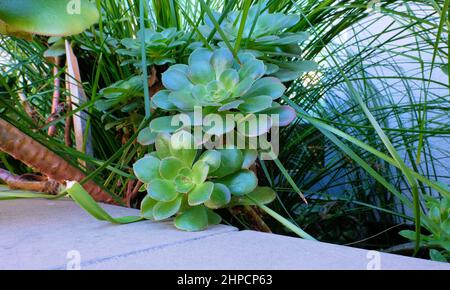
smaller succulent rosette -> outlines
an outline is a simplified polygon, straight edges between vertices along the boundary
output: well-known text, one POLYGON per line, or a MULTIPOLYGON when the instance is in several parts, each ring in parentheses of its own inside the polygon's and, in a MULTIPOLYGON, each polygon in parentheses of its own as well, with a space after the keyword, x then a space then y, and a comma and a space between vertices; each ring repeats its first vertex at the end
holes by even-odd
POLYGON ((137 108, 141 103, 142 105, 143 77, 141 76, 134 76, 127 80, 122 80, 115 83, 110 86, 103 89, 99 92, 100 99, 95 103, 95 107, 102 112, 111 112, 117 110, 127 113, 137 108))
POLYGON ((175 226, 180 229, 188 231, 197 231, 205 229, 209 225, 219 224, 222 218, 212 210, 233 205, 269 203, 275 199, 275 193, 271 188, 259 187, 256 175, 249 169, 254 163, 257 155, 256 151, 232 148, 219 150, 207 150, 198 156, 199 150, 191 148, 193 137, 187 132, 181 136, 175 137, 168 134, 159 134, 156 138, 155 143, 156 151, 144 157, 136 162, 133 167, 136 177, 145 184, 147 194, 141 205, 141 212, 144 218, 152 220, 163 220, 175 216, 175 226))
MULTIPOLYGON (((145 29, 145 49, 147 57, 147 65, 157 65, 161 66, 166 64, 175 63, 175 59, 174 57, 176 49, 185 44, 184 33, 174 28, 168 28, 160 32, 150 29, 145 29)), ((129 58, 122 63, 122 65, 134 64, 137 68, 141 66, 141 42, 140 37, 141 31, 138 31, 138 38, 130 38, 122 39, 121 44, 125 47, 122 49, 118 49, 116 52, 129 58)))
POLYGON ((251 51, 259 57, 263 56, 266 63, 271 69, 269 74, 283 81, 292 81, 297 79, 306 72, 317 70, 318 66, 314 61, 301 59, 302 50, 301 46, 309 37, 309 33, 302 31, 297 31, 296 26, 300 20, 300 16, 296 14, 270 13, 267 6, 268 0, 256 3, 249 9, 247 17, 241 32, 242 11, 232 11, 223 19, 222 13, 217 12, 213 12, 213 19, 209 15, 205 15, 204 24, 198 28, 206 39, 215 31, 213 38, 218 41, 219 46, 225 46, 224 40, 221 34, 217 32, 216 25, 213 20, 218 23, 220 22, 220 26, 228 41, 234 44, 241 33, 242 49, 251 51))

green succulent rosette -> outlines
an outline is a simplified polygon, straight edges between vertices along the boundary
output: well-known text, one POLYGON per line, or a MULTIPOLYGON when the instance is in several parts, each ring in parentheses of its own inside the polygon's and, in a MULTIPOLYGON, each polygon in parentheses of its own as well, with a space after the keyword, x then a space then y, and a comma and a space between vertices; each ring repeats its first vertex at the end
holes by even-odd
MULTIPOLYGON (((300 16, 295 14, 285 14, 280 12, 276 13, 269 13, 267 5, 268 1, 261 1, 250 8, 242 31, 242 40, 251 42, 250 45, 263 44, 286 45, 303 42, 309 37, 308 33, 304 32, 297 32, 295 33, 289 32, 289 29, 296 25, 300 20, 300 16)), ((241 25, 242 15, 243 11, 230 11, 221 22, 219 21, 222 16, 222 13, 214 11, 212 13, 214 20, 219 23, 222 30, 229 40, 233 41, 237 39, 239 34, 239 29, 241 25)), ((204 19, 205 25, 200 25, 199 29, 206 38, 214 31, 215 25, 212 19, 207 14, 204 19)), ((221 35, 216 31, 214 38, 218 40, 222 40, 221 35)))
MULTIPOLYGON (((284 82, 297 80, 303 73, 316 70, 319 66, 313 61, 307 60, 303 60, 300 56, 302 52, 301 46, 309 37, 309 33, 302 31, 297 31, 295 27, 300 22, 300 16, 295 14, 273 13, 269 13, 268 1, 260 1, 250 8, 242 31, 240 31, 243 11, 233 11, 229 13, 223 18, 222 13, 216 12, 212 12, 215 22, 220 23, 221 29, 233 45, 241 32, 241 37, 242 49, 250 50, 258 57, 263 57, 270 69, 270 74, 284 82)), ((209 38, 212 33, 214 33, 213 38, 218 41, 220 46, 225 46, 221 34, 219 34, 213 21, 207 14, 204 20, 205 24, 199 27, 200 31, 205 38, 209 38)))
POLYGON ((215 225, 221 222, 221 217, 212 210, 233 205, 268 203, 274 200, 276 194, 272 189, 264 187, 258 187, 258 180, 253 171, 249 170, 256 160, 257 152, 253 150, 240 150, 233 148, 214 150, 207 150, 200 154, 200 149, 191 149, 193 136, 186 132, 181 139, 167 134, 158 134, 155 141, 156 151, 144 157, 136 162, 133 167, 136 177, 145 184, 147 194, 141 205, 142 216, 151 220, 163 220, 175 216, 174 224, 177 228, 188 231, 197 231, 205 229, 209 225, 215 225))
MULTIPOLYGON (((239 125, 239 119, 246 120, 251 116, 263 115, 268 116, 275 114, 280 118, 278 126, 285 126, 291 123, 296 117, 295 111, 290 106, 282 106, 275 101, 284 94, 286 88, 279 79, 266 76, 268 69, 262 60, 258 60, 252 53, 238 53, 239 61, 234 58, 232 53, 226 48, 218 48, 213 51, 203 48, 198 48, 190 56, 187 64, 175 64, 162 74, 162 82, 165 88, 153 97, 153 106, 166 111, 174 111, 192 115, 195 108, 201 108, 203 115, 213 114, 223 118, 224 125, 227 114, 240 114, 241 118, 236 117, 236 124, 229 124, 215 131, 215 135, 220 135, 231 131, 239 125)), ((154 119, 150 125, 151 130, 155 132, 173 132, 180 129, 171 125, 171 116, 154 119)), ((257 132, 248 132, 247 136, 256 136, 266 133, 270 128, 272 124, 269 117, 267 126, 258 126, 257 132)), ((206 133, 208 126, 203 126, 206 133)))
POLYGON ((99 94, 100 98, 95 104, 95 106, 99 111, 104 112, 118 110, 127 113, 137 108, 142 102, 141 98, 136 97, 143 97, 143 80, 142 76, 134 76, 127 80, 122 80, 115 83, 110 86, 100 90, 99 94))
MULTIPOLYGON (((175 63, 176 49, 185 44, 184 33, 173 28, 168 28, 160 32, 150 29, 145 29, 145 49, 147 57, 147 66, 156 65, 160 66, 167 64, 175 63)), ((130 38, 122 39, 121 43, 124 48, 117 50, 117 53, 130 58, 123 62, 122 65, 134 64, 137 68, 141 66, 141 41, 139 37, 137 38, 130 38)), ((137 36, 141 36, 141 31, 139 31, 137 36)))

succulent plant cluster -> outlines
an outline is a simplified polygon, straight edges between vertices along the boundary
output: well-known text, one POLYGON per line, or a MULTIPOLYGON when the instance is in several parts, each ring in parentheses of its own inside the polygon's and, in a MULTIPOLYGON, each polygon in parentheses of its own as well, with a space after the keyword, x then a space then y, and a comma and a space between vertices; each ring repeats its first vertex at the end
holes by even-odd
POLYGON ((208 226, 220 223, 222 218, 211 210, 234 204, 254 204, 255 200, 261 203, 270 203, 275 197, 275 192, 269 188, 259 187, 256 175, 249 169, 256 159, 257 152, 250 150, 240 150, 233 148, 218 150, 208 150, 197 156, 198 150, 186 147, 188 140, 193 140, 190 134, 186 132, 184 138, 179 139, 167 134, 159 134, 155 142, 156 150, 135 163, 133 168, 137 178, 143 182, 148 193, 141 205, 142 216, 151 220, 162 220, 175 216, 175 226, 180 229, 190 231, 202 230, 208 226))
MULTIPOLYGON (((274 13, 269 13, 267 6, 268 1, 260 1, 249 9, 242 33, 242 39, 250 41, 253 44, 261 43, 279 45, 284 45, 301 42, 307 39, 308 34, 304 32, 292 33, 287 31, 299 22, 300 17, 294 14, 274 13)), ((220 12, 213 12, 213 20, 207 14, 205 17, 205 25, 200 26, 200 30, 206 38, 215 30, 215 25, 213 21, 220 23, 221 28, 229 40, 233 41, 237 39, 239 34, 239 29, 241 25, 243 11, 232 11, 220 22, 222 15, 220 12)), ((214 35, 214 39, 222 40, 221 34, 216 31, 214 35)))
MULTIPOLYGON (((288 125, 296 117, 293 109, 288 106, 282 106, 275 102, 284 94, 286 88, 278 78, 264 76, 270 72, 264 62, 257 59, 252 53, 238 53, 238 61, 227 48, 219 48, 212 51, 205 48, 198 48, 190 55, 188 64, 177 64, 170 67, 162 76, 162 82, 166 89, 159 92, 152 98, 154 106, 163 110, 189 113, 193 112, 195 107, 201 107, 205 115, 213 113, 224 118, 223 123, 225 124, 225 115, 241 113, 244 117, 250 114, 263 114, 268 115, 277 114, 281 117, 280 126, 288 125)), ((153 120, 149 128, 156 132, 173 132, 180 128, 171 126, 168 117, 153 120)), ((235 125, 224 127, 222 131, 214 132, 220 135, 235 129, 235 125)), ((265 134, 270 128, 270 124, 265 130, 259 131, 255 135, 265 134)))
MULTIPOLYGON (((300 20, 299 16, 294 14, 274 13, 268 13, 267 0, 258 2, 249 9, 248 14, 243 27, 241 43, 243 43, 243 48, 251 51, 258 57, 264 57, 267 65, 270 66, 270 74, 278 78, 283 81, 291 81, 299 78, 303 73, 317 69, 317 64, 312 61, 300 59, 301 50, 300 45, 309 38, 309 33, 301 31, 291 32, 289 31, 298 24, 300 20), (286 62, 286 57, 289 58, 286 62)), ((203 36, 207 38, 215 31, 213 37, 216 41, 223 41, 221 35, 216 29, 214 22, 220 23, 220 28, 227 37, 230 42, 235 42, 240 32, 243 11, 234 11, 227 14, 225 18, 221 20, 222 14, 218 12, 213 12, 214 21, 207 14, 204 20, 205 24, 199 27, 203 36)), ((218 45, 223 46, 226 45, 222 42, 218 45)))
MULTIPOLYGON (((173 28, 168 28, 160 32, 150 29, 145 29, 145 46, 147 58, 147 63, 149 66, 154 65, 161 65, 175 63, 175 50, 180 46, 185 44, 184 33, 173 28)), ((132 64, 138 67, 141 65, 141 40, 139 38, 128 38, 121 40, 121 44, 125 47, 122 49, 118 49, 117 53, 131 58, 122 63, 123 65, 132 64)), ((137 36, 140 36, 141 31, 139 31, 137 36)))
MULTIPOLYGON (((96 106, 99 111, 112 113, 110 112, 118 110, 122 112, 127 113, 136 109, 142 104, 143 86, 142 76, 134 76, 129 79, 119 81, 101 90, 99 94, 101 99, 96 102, 96 106)), ((147 58, 147 66, 160 66, 175 63, 176 53, 176 49, 185 44, 184 33, 176 30, 175 28, 169 28, 159 32, 149 29, 145 29, 145 46, 147 58)), ((141 67, 141 40, 139 38, 131 38, 121 39, 120 44, 125 48, 120 48, 116 50, 119 54, 124 55, 127 59, 121 63, 124 65, 132 64, 137 67, 141 67)), ((115 40, 113 47, 117 47, 119 41, 115 40)), ((138 37, 142 33, 139 30, 138 37)))
MULTIPOLYGON (((292 33, 288 31, 299 21, 299 16, 268 13, 266 7, 267 1, 262 1, 250 9, 247 24, 243 28, 242 49, 232 53, 222 40, 219 34, 213 35, 217 41, 211 44, 211 49, 190 45, 189 48, 196 47, 190 55, 186 64, 178 63, 172 65, 162 74, 161 81, 164 88, 152 97, 152 107, 159 116, 151 121, 149 126, 140 132, 137 140, 143 145, 155 144, 156 150, 136 162, 133 167, 136 177, 144 183, 147 194, 141 205, 142 216, 151 220, 162 220, 175 216, 175 226, 180 229, 190 231, 202 230, 209 225, 220 223, 221 219, 213 210, 236 205, 264 204, 273 201, 276 195, 270 187, 258 187, 258 179, 252 169, 260 150, 238 149, 229 144, 223 149, 199 149, 198 145, 206 145, 189 131, 195 127, 210 135, 211 127, 204 119, 212 115, 219 118, 222 127, 215 127, 212 134, 228 141, 228 133, 239 134, 245 139, 260 136, 268 132, 272 126, 288 126, 296 117, 296 112, 290 107, 276 102, 285 94, 286 88, 283 82, 296 79, 304 72, 315 68, 312 62, 306 62, 299 59, 299 45, 309 36, 305 33, 292 33), (257 128, 240 131, 240 125, 248 120, 255 116, 258 123, 257 128), (190 122, 189 126, 179 122, 186 117, 190 122), (199 109, 202 117, 199 124, 196 118, 199 109), (234 117, 230 126, 228 116, 234 117), (276 53, 281 53, 284 57, 278 57, 276 53), (260 121, 262 116, 266 117, 265 121, 260 121)), ((221 23, 222 31, 234 42, 238 37, 241 18, 240 12, 231 12, 221 23)), ((150 45, 150 49, 161 48, 165 51, 180 44, 174 31, 170 31, 166 46, 150 45)), ((139 46, 133 39, 121 42, 128 48, 123 53, 139 58, 139 46)), ((127 94, 120 89, 126 84, 122 84, 105 92, 119 100, 127 94)), ((205 19, 205 25, 199 29, 207 38, 215 26, 211 19, 205 19)), ((156 63, 174 63, 164 57, 156 63)), ((154 59, 165 54, 157 53, 154 59)), ((220 14, 215 14, 217 21, 220 14)))
MULTIPOLYGON (((428 230, 429 234, 421 234, 420 238, 422 245, 427 246, 430 250, 430 257, 434 260, 442 262, 446 262, 450 261, 450 198, 444 196, 440 199, 433 197, 424 195, 425 200, 425 204, 428 210, 427 219, 424 221, 425 227, 428 230)), ((399 234, 408 239, 415 241, 416 239, 416 232, 409 230, 402 230, 399 234)))

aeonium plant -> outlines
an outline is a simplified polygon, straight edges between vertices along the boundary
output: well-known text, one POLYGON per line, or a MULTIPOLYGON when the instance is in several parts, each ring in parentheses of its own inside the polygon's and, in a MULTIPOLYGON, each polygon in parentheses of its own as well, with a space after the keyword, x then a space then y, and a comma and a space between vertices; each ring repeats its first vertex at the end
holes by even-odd
MULTIPOLYGON (((144 29, 145 37, 145 49, 147 57, 147 65, 157 65, 159 66, 175 62, 176 49, 185 44, 184 35, 183 31, 179 31, 175 28, 168 28, 159 32, 152 29, 144 29)), ((117 53, 128 57, 128 59, 121 64, 123 65, 132 64, 139 68, 141 64, 141 38, 140 40, 141 30, 138 33, 139 38, 126 38, 121 40, 121 44, 125 47, 122 49, 118 49, 117 53)))
MULTIPOLYGON (((267 5, 269 1, 265 0, 255 4, 248 10, 248 14, 243 25, 242 36, 242 40, 247 43, 247 47, 251 48, 257 45, 272 45, 281 46, 301 43, 308 38, 308 33, 304 32, 290 32, 289 30, 299 22, 300 18, 298 14, 269 13, 267 5)), ((220 23, 220 27, 229 40, 233 42, 237 39, 240 32, 243 10, 237 10, 226 14, 226 17, 221 21, 219 20, 223 17, 222 13, 213 11, 213 20, 207 14, 204 19, 205 25, 198 27, 204 37, 208 37, 214 31, 216 31, 213 37, 217 40, 223 40, 221 35, 215 28, 215 23, 220 23)))
MULTIPOLYGON (((264 76, 271 72, 263 61, 257 59, 252 53, 240 52, 237 60, 227 48, 219 48, 212 51, 205 48, 198 48, 190 56, 187 64, 175 64, 162 74, 162 82, 165 88, 157 93, 153 98, 153 105, 161 110, 180 112, 192 115, 196 107, 201 109, 204 117, 213 114, 223 119, 223 126, 215 130, 214 134, 219 136, 234 130, 241 120, 247 120, 249 116, 262 115, 266 116, 275 115, 279 118, 277 126, 285 126, 291 123, 296 117, 295 111, 290 106, 282 106, 276 102, 284 93, 286 88, 278 78, 264 76), (236 123, 230 123, 225 120, 226 116, 239 114, 241 118, 235 118, 236 123)), ((173 125, 172 115, 152 120, 149 128, 154 132, 173 132, 180 128, 173 125)), ((247 136, 257 136, 268 132, 272 124, 269 117, 268 123, 258 127, 256 131, 247 132, 247 136)), ((206 131, 211 129, 203 124, 202 128, 206 131)), ((197 125, 202 125, 197 122, 193 122, 197 125)))
POLYGON ((268 0, 256 2, 249 10, 246 18, 242 17, 243 11, 233 11, 229 13, 223 18, 223 14, 218 12, 213 12, 212 18, 205 14, 204 24, 198 28, 206 39, 215 31, 216 31, 212 38, 218 41, 220 46, 225 46, 224 41, 221 35, 217 30, 214 22, 219 23, 224 35, 226 35, 229 42, 234 43, 240 34, 241 36, 242 49, 252 51, 258 58, 263 59, 268 67, 270 67, 270 74, 276 77, 282 81, 292 81, 298 79, 303 73, 316 70, 318 64, 310 60, 302 60, 301 55, 302 51, 301 46, 309 37, 309 33, 302 31, 298 31, 296 28, 300 20, 300 16, 296 14, 274 13, 269 13, 268 0), (243 19, 245 19, 245 23, 242 24, 243 19))
POLYGON ((209 150, 201 152, 193 147, 193 136, 186 132, 175 137, 168 134, 158 134, 155 141, 156 150, 136 162, 133 167, 136 177, 144 183, 147 193, 141 205, 141 212, 143 217, 150 220, 163 220, 175 216, 174 223, 178 229, 189 231, 197 231, 205 229, 209 225, 215 225, 221 223, 221 217, 212 210, 237 205, 265 204, 272 202, 275 197, 275 192, 269 187, 258 187, 258 181, 254 172, 249 169, 254 163, 258 153, 253 150, 240 150, 232 147, 227 149, 209 150))

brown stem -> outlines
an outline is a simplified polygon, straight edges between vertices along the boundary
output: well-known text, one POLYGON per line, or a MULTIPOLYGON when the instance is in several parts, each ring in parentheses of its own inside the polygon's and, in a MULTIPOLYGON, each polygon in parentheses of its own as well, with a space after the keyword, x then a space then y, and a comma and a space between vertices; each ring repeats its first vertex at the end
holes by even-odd
POLYGON ((34 191, 38 192, 42 192, 52 194, 58 194, 60 191, 60 185, 57 181, 48 179, 42 180, 31 180, 21 176, 18 176, 0 168, 0 179, 4 181, 11 189, 16 189, 34 191))
MULTIPOLYGON (((66 180, 81 181, 86 177, 85 174, 49 149, 22 132, 6 121, 0 118, 0 149, 29 166, 40 172, 49 178, 57 181, 63 185, 66 180)), ((93 181, 91 180, 84 184, 84 188, 89 192, 96 201, 105 202, 111 202, 114 200, 93 181)))
POLYGON ((259 214, 250 206, 236 206, 234 207, 229 209, 230 213, 234 216, 240 215, 243 216, 253 229, 258 231, 270 233, 272 232, 271 230, 263 220, 259 214))
MULTIPOLYGON (((60 80, 58 74, 59 76, 59 57, 55 57, 54 62, 55 62, 55 66, 53 67, 54 87, 53 95, 52 100, 51 117, 47 121, 52 122, 55 118, 55 117, 58 113, 59 109, 60 95, 60 80)), ((56 125, 51 125, 48 129, 48 135, 51 137, 55 135, 56 133, 56 125)))
POLYGON ((131 207, 131 204, 134 199, 135 199, 139 192, 139 190, 141 187, 143 183, 141 181, 137 181, 136 185, 130 193, 130 194, 125 197, 124 201, 128 207, 131 207))
POLYGON ((70 115, 71 109, 71 105, 70 96, 67 97, 66 106, 66 113, 67 115, 65 121, 64 135, 65 145, 68 147, 72 147, 72 140, 71 136, 72 124, 72 116, 70 115))
POLYGON ((29 102, 27 98, 23 92, 18 92, 19 99, 26 112, 30 117, 36 125, 38 123, 39 119, 39 115, 37 111, 35 109, 29 102))
POLYGON ((272 231, 271 230, 264 221, 261 217, 261 216, 257 214, 255 210, 250 206, 243 206, 242 212, 250 223, 251 223, 255 230, 257 230, 263 232, 271 233, 272 231))

